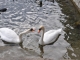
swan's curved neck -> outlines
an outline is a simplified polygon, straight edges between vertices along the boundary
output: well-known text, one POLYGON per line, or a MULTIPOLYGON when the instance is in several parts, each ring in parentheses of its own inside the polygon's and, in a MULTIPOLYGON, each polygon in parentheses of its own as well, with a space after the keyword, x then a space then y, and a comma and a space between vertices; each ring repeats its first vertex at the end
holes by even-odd
POLYGON ((43 27, 42 32, 40 43, 43 45, 44 44, 43 40, 44 36, 44 33, 45 29, 43 27))
POLYGON ((20 42, 23 42, 22 37, 23 34, 28 33, 29 33, 30 30, 26 30, 26 31, 21 32, 19 35, 20 42))

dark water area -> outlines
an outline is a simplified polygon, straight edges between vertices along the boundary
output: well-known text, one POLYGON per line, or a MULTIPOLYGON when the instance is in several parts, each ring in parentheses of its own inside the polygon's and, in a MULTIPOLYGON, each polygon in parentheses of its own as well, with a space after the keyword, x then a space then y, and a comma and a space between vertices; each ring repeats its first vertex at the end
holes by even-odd
POLYGON ((62 20, 61 21, 66 28, 65 32, 66 32, 65 36, 65 40, 70 43, 70 44, 74 51, 70 51, 69 49, 68 54, 72 59, 78 59, 79 60, 80 58, 80 36, 79 38, 80 34, 80 31, 79 33, 80 29, 80 26, 77 26, 76 22, 78 22, 79 24, 80 19, 80 15, 76 8, 74 6, 71 1, 67 0, 62 1, 58 0, 56 1, 59 2, 59 5, 62 9, 63 7, 62 12, 68 16, 69 17, 65 17, 66 22, 62 20), (75 57, 70 54, 75 53, 76 54, 75 57))
POLYGON ((61 35, 58 39, 54 44, 45 46, 44 49, 44 54, 42 55, 41 56, 40 51, 38 45, 38 41, 40 37, 40 36, 41 35, 36 32, 24 35, 23 36, 23 41, 24 39, 23 45, 25 49, 22 49, 18 46, 13 46, 5 45, 1 40, 0 38, 0 60, 25 60, 29 58, 46 58, 54 60, 58 60, 62 59, 60 60, 67 59, 75 59, 79 60, 80 58, 80 31, 79 33, 80 29, 78 25, 78 28, 76 22, 78 22, 80 18, 80 15, 73 5, 69 0, 55 0, 53 4, 53 0, 42 0, 42 7, 40 7, 40 5, 38 1, 36 0, 22 0, 24 1, 20 0, 0 0, 0 9, 3 8, 7 8, 7 11, 5 12, 1 12, 0 17, 0 28, 5 27, 12 29, 18 34, 23 31, 30 27, 34 27, 39 28, 40 25, 44 25, 45 26, 45 30, 47 31, 51 29, 65 28, 65 29, 61 35))

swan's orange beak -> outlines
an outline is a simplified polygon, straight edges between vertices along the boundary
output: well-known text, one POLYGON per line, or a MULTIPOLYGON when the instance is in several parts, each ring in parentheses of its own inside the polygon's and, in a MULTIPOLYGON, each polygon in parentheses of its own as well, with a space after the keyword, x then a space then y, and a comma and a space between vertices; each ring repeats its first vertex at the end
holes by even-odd
POLYGON ((31 30, 34 31, 35 31, 35 29, 31 30))

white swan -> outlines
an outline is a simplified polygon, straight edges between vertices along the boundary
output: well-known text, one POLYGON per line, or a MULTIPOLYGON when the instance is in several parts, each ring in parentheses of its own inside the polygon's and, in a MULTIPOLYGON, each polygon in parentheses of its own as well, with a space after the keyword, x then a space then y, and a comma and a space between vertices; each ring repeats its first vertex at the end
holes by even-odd
POLYGON ((45 29, 44 26, 40 26, 39 31, 38 29, 38 34, 42 29, 42 34, 40 39, 39 40, 39 46, 41 51, 44 52, 43 50, 43 46, 41 49, 41 46, 50 44, 56 42, 56 41, 58 38, 62 30, 62 27, 61 29, 53 30, 49 30, 49 31, 44 33, 45 29))
POLYGON ((22 45, 23 40, 21 38, 23 34, 28 33, 34 31, 34 28, 31 28, 27 30, 20 33, 19 36, 12 30, 8 28, 0 28, 0 37, 5 44, 21 44, 22 45))

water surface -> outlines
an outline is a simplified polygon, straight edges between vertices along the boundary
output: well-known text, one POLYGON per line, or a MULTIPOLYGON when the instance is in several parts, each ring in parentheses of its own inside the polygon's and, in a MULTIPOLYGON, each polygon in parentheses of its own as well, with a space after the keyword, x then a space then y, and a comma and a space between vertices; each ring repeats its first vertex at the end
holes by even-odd
MULTIPOLYGON (((64 27, 65 29, 60 36, 56 42, 52 45, 48 45, 44 47, 44 54, 42 55, 41 56, 40 51, 38 45, 38 41, 40 37, 40 34, 39 34, 35 32, 31 34, 32 33, 24 35, 23 36, 23 40, 24 40, 23 44, 24 48, 26 48, 25 50, 20 48, 19 46, 13 46, 5 45, 1 40, 0 43, 0 59, 5 60, 10 60, 8 59, 12 60, 10 59, 14 60, 11 58, 15 58, 15 60, 20 58, 24 59, 29 58, 43 58, 41 57, 46 58, 48 58, 56 60, 63 59, 78 59, 78 58, 80 55, 79 50, 80 52, 79 44, 80 46, 79 42, 80 38, 78 36, 80 35, 79 30, 80 29, 76 29, 73 24, 77 18, 74 18, 76 12, 76 14, 77 14, 76 10, 73 16, 73 14, 74 11, 75 10, 71 10, 68 14, 68 10, 69 12, 70 8, 65 8, 62 6, 68 6, 66 5, 65 5, 59 1, 54 1, 54 3, 50 1, 47 1, 43 0, 42 3, 43 1, 43 6, 41 7, 34 1, 36 0, 23 0, 25 1, 19 0, 15 1, 7 0, 0 0, 0 8, 6 7, 8 10, 5 12, 0 14, 0 27, 6 27, 12 29, 18 34, 26 29, 30 27, 34 27, 38 28, 40 25, 44 25, 46 30, 47 31, 51 29, 57 29, 62 28, 64 27), (73 11, 72 13, 71 11, 72 11, 73 11)), ((62 1, 62 2, 66 2, 64 1, 66 0, 62 1)), ((72 6, 71 4, 70 6, 72 6)))

